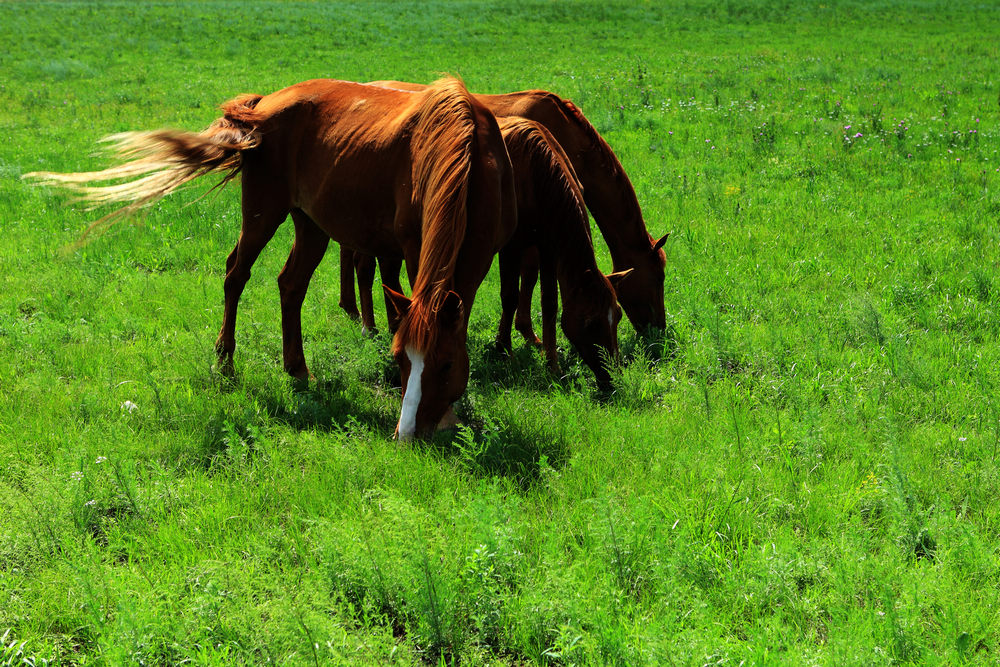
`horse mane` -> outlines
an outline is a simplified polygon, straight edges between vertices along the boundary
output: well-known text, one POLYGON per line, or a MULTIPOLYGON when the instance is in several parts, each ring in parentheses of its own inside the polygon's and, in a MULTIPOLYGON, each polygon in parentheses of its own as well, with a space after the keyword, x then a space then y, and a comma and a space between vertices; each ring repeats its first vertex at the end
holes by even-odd
POLYGON ((530 165, 530 175, 533 185, 540 191, 536 199, 546 216, 554 220, 574 220, 583 221, 589 239, 589 227, 582 189, 572 164, 556 140, 544 126, 535 121, 518 117, 508 117, 500 121, 501 131, 513 161, 520 167, 530 165))
MULTIPOLYGON (((631 199, 636 202, 636 212, 642 222, 641 212, 638 208, 637 200, 634 189, 618 158, 609 145, 586 118, 581 111, 573 102, 554 95, 557 99, 557 103, 562 107, 570 119, 574 121, 590 140, 603 159, 603 167, 608 170, 615 180, 631 194, 631 199)), ((658 249, 657 253, 662 265, 666 264, 666 256, 662 249, 658 249)), ((656 240, 646 229, 643 221, 643 228, 646 232, 651 248, 656 240)))
POLYGON ((402 322, 395 338, 395 346, 411 345, 422 350, 433 349, 437 330, 434 319, 452 287, 458 254, 465 238, 471 162, 475 154, 476 121, 473 98, 459 78, 447 77, 430 84, 416 113, 412 132, 413 178, 414 200, 422 203, 422 226, 419 265, 408 316, 402 322))

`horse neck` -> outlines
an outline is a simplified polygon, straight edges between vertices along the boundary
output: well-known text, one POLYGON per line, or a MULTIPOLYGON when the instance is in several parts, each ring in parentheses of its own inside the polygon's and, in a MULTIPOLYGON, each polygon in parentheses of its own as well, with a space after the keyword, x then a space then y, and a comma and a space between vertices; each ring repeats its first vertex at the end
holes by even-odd
POLYGON ((564 146, 575 145, 578 149, 568 153, 573 166, 582 185, 586 204, 608 246, 616 271, 628 268, 637 254, 648 253, 652 244, 633 186, 613 150, 574 104, 567 100, 560 100, 566 122, 561 131, 575 134, 573 138, 556 136, 564 146))
MULTIPOLYGON (((550 227, 549 235, 552 240, 556 255, 556 277, 562 292, 567 295, 587 270, 599 272, 594 253, 587 215, 581 202, 575 201, 568 191, 545 193, 544 200, 549 203, 548 210, 543 217, 550 227)), ((579 190, 574 189, 579 197, 579 190)))
POLYGON ((560 236, 557 241, 558 247, 556 262, 556 278, 563 295, 571 293, 571 288, 576 286, 585 272, 589 270, 596 273, 601 272, 595 260, 593 248, 588 239, 586 243, 582 243, 579 238, 573 238, 573 236, 560 236))
POLYGON ((584 198, 609 249, 615 270, 622 270, 633 265, 632 258, 638 254, 650 252, 652 241, 645 224, 634 189, 613 152, 604 143, 604 158, 601 168, 576 168, 584 189, 584 198))

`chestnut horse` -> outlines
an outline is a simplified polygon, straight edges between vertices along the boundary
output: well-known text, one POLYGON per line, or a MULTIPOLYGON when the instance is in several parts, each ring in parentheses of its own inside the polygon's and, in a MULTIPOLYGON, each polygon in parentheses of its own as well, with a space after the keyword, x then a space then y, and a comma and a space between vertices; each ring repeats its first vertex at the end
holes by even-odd
MULTIPOLYGON (((549 367, 554 374, 559 372, 556 344, 557 282, 563 303, 561 323, 565 335, 595 374, 599 387, 608 389, 611 381, 604 360, 617 358, 617 327, 621 317, 614 288, 630 275, 628 270, 605 277, 597 266, 582 192, 571 164, 560 146, 543 125, 527 119, 511 117, 498 119, 514 170, 518 212, 518 226, 512 238, 499 252, 502 311, 496 339, 498 348, 511 353, 511 329, 519 297, 519 280, 525 254, 530 254, 528 266, 541 276, 541 292, 543 331, 542 341, 549 367)), ((374 328, 371 294, 375 258, 352 252, 361 298, 361 318, 366 328, 374 328)), ((379 258, 388 295, 398 290, 399 262, 393 259, 379 258)), ((390 331, 395 324, 390 310, 390 331)))
POLYGON ((121 154, 135 159, 104 171, 78 174, 32 174, 43 181, 68 184, 93 202, 131 202, 112 217, 153 202, 203 173, 223 171, 222 185, 241 173, 243 223, 239 239, 226 262, 224 319, 216 346, 221 370, 232 373, 237 305, 257 256, 290 213, 295 227, 295 243, 278 280, 281 299, 284 366, 296 379, 309 377, 302 348, 300 311, 308 283, 331 238, 360 253, 406 260, 414 296, 391 295, 400 323, 391 347, 402 376, 402 406, 397 431, 401 440, 430 433, 463 392, 468 380, 467 326, 476 291, 490 268, 494 254, 509 238, 517 224, 511 166, 496 120, 456 79, 445 78, 418 93, 337 80, 309 80, 265 96, 245 95, 223 104, 223 116, 202 133, 162 131, 117 135, 121 154), (93 186, 88 183, 143 176, 117 185, 93 186))
MULTIPOLYGON (((530 90, 505 94, 475 95, 497 118, 512 116, 523 117, 540 123, 552 134, 568 156, 582 186, 585 200, 608 246, 615 272, 634 269, 616 288, 619 303, 635 329, 641 333, 651 330, 662 334, 666 327, 664 303, 665 257, 662 249, 669 234, 655 240, 647 230, 634 189, 619 160, 607 143, 573 103, 547 91, 530 90)), ((352 262, 342 256, 341 273, 342 300, 350 314, 353 310, 353 274, 343 268, 352 262)), ((530 310, 532 279, 523 274, 521 304, 517 318, 530 329, 530 310)), ((399 89, 422 90, 424 85, 395 81, 378 81, 373 83, 399 89)), ((532 333, 525 337, 534 338, 532 333)))

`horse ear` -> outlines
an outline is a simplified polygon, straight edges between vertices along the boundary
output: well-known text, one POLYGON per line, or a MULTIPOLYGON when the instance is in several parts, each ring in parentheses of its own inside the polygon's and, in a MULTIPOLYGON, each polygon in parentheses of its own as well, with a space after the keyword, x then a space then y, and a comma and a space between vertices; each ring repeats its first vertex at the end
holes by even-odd
POLYGON ((463 322, 465 313, 463 301, 459 295, 453 291, 449 291, 444 300, 438 312, 438 317, 442 323, 456 327, 463 322))
POLYGON ((665 244, 670 234, 669 232, 663 236, 653 245, 652 250, 654 253, 660 250, 665 244))
POLYGON ((609 274, 606 277, 617 293, 619 291, 619 287, 623 280, 629 276, 634 271, 633 267, 625 270, 609 274))
POLYGON ((391 304, 392 308, 396 311, 396 315, 398 319, 402 319, 407 313, 411 304, 411 299, 400 293, 395 291, 383 284, 382 286, 386 297, 386 301, 387 305, 391 304))

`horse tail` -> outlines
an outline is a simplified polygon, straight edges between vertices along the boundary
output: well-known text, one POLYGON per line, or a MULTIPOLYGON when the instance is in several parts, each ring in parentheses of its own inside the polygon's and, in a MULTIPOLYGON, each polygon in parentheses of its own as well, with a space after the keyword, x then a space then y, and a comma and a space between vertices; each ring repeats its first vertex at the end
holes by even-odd
POLYGON ((105 137, 102 141, 111 143, 117 156, 125 161, 118 165, 100 171, 72 173, 33 172, 23 176, 43 184, 60 186, 74 192, 92 208, 107 204, 126 204, 88 226, 80 241, 98 226, 108 226, 112 223, 158 201, 190 181, 210 172, 223 171, 224 177, 213 189, 224 186, 241 171, 242 153, 257 146, 261 140, 257 129, 260 119, 254 109, 262 95, 244 95, 222 104, 224 115, 200 133, 172 130, 121 133, 105 137), (110 181, 120 181, 112 184, 99 185, 110 181))
POLYGON ((467 202, 476 131, 475 102, 461 81, 455 78, 447 77, 430 84, 415 116, 411 147, 414 200, 421 202, 423 216, 418 274, 413 289, 413 300, 406 328, 411 330, 404 336, 397 335, 397 341, 407 337, 418 347, 427 349, 434 328, 429 326, 431 316, 438 311, 452 284, 458 254, 465 237, 467 222, 467 202))

